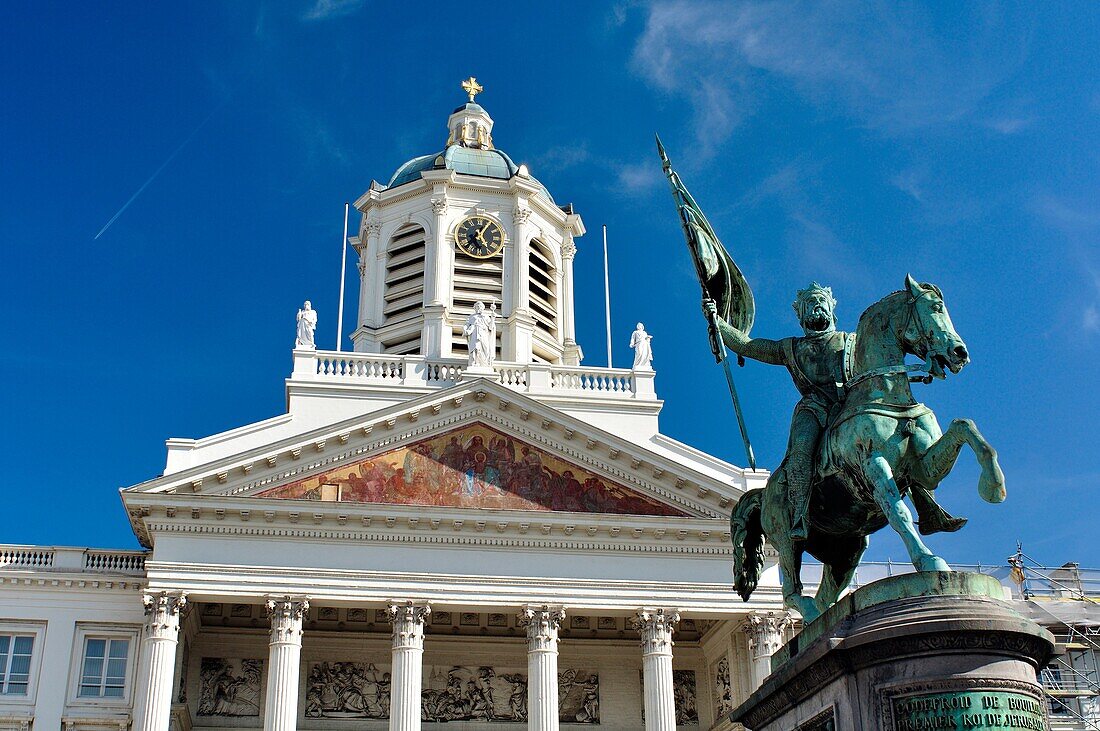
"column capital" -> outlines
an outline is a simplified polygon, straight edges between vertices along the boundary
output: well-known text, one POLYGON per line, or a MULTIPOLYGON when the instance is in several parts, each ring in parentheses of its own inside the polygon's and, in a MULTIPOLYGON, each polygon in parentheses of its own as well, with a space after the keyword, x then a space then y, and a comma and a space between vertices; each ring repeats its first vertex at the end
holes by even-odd
POLYGON ((445 197, 435 197, 431 198, 430 202, 433 212, 438 216, 442 216, 447 212, 449 204, 447 198, 445 197))
POLYGON ((571 236, 567 236, 561 248, 562 257, 566 260, 573 260, 577 251, 577 247, 573 241, 571 236))
POLYGON ((265 605, 271 621, 271 627, 270 642, 300 642, 302 633, 302 621, 309 608, 309 600, 305 597, 284 596, 279 598, 270 597, 266 600, 265 605))
POLYGON ((368 219, 364 226, 364 230, 368 238, 378 236, 382 228, 382 222, 375 219, 368 219))
POLYGON ((418 603, 411 601, 407 601, 401 604, 393 603, 387 606, 387 613, 393 626, 392 633, 393 649, 405 647, 423 648, 424 625, 431 612, 431 606, 427 603, 418 603))
POLYGON ((565 616, 565 611, 561 606, 541 605, 525 605, 517 616, 517 623, 522 627, 526 627, 529 647, 529 651, 556 651, 556 646, 558 639, 558 631, 565 616))
POLYGON ((518 226, 526 224, 528 221, 532 211, 529 207, 517 205, 513 212, 513 221, 514 225, 518 226))
POLYGON ((145 619, 145 625, 150 637, 170 639, 177 639, 181 615, 187 604, 186 594, 182 592, 161 591, 143 594, 143 600, 145 619))
POLYGON ((748 637, 750 648, 757 655, 772 655, 782 644, 782 634, 792 623, 790 616, 784 612, 752 612, 746 616, 741 629, 748 637))
POLYGON ((643 655, 658 653, 663 654, 671 654, 671 649, 673 645, 672 636, 681 615, 674 609, 659 608, 655 609, 643 608, 637 611, 632 621, 632 627, 642 635, 643 655))

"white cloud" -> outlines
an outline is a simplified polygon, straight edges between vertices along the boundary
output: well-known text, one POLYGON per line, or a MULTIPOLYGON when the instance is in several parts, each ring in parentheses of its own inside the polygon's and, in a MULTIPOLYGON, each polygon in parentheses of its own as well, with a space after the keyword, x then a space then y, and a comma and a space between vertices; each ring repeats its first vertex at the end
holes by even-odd
POLYGON ((1052 195, 1046 194, 1035 197, 1032 203, 1032 209, 1040 218, 1053 227, 1068 233, 1084 233, 1100 228, 1100 208, 1088 205, 1084 206, 1074 205, 1052 195))
POLYGON ((620 187, 627 193, 640 193, 650 190, 659 184, 662 178, 659 166, 647 163, 627 164, 619 166, 616 172, 616 178, 620 187))
POLYGON ((981 102, 1022 61, 1025 34, 1006 29, 1007 22, 985 6, 959 6, 958 33, 938 34, 921 6, 839 0, 832 2, 776 2, 756 0, 741 3, 656 0, 648 5, 645 29, 635 45, 632 63, 637 73, 660 90, 686 96, 693 109, 696 136, 705 153, 726 138, 753 109, 763 84, 783 83, 823 109, 849 115, 862 124, 889 134, 902 134, 922 127, 956 121, 973 114, 981 102))
POLYGON ((889 182, 899 190, 909 195, 915 200, 922 203, 924 199, 924 186, 925 176, 923 172, 915 169, 907 169, 896 174, 889 182))
POLYGON ((765 201, 775 199, 785 203, 801 205, 807 201, 803 191, 809 181, 820 169, 820 164, 807 162, 803 157, 783 165, 751 188, 740 198, 739 205, 750 207, 754 207, 765 201))
POLYGON ((306 21, 316 21, 348 16, 358 11, 364 4, 366 0, 316 0, 313 6, 303 14, 302 19, 306 21))
POLYGON ((552 146, 533 159, 532 174, 538 175, 547 172, 557 172, 571 168, 588 161, 591 157, 588 147, 586 143, 552 146))
POLYGON ((1030 118, 1011 118, 1006 118, 990 120, 986 123, 988 127, 1004 135, 1012 135, 1023 131, 1029 128, 1034 124, 1034 120, 1030 118))
POLYGON ((1085 331, 1089 333, 1100 333, 1100 309, 1095 304, 1086 306, 1082 314, 1082 326, 1085 331))

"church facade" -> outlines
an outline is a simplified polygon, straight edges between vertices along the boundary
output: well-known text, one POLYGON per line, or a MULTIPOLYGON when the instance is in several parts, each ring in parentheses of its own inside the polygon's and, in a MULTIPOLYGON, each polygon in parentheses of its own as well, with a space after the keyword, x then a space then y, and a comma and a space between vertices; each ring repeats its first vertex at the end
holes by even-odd
POLYGON ((587 367, 575 336, 573 262, 584 226, 581 216, 493 143, 493 119, 473 98, 480 89, 472 78, 466 85, 470 100, 451 113, 442 150, 410 160, 356 200, 359 294, 350 352, 317 350, 311 338, 317 315, 301 315, 282 415, 201 439, 168 439, 164 475, 122 490, 122 504, 143 552, 0 545, 0 731, 254 729, 431 729, 442 723, 468 729, 718 729, 731 727, 725 716, 761 682, 790 625, 774 579, 743 603, 731 592, 730 508, 747 489, 763 486, 768 474, 741 469, 661 434, 657 376, 644 359, 633 369, 587 367))

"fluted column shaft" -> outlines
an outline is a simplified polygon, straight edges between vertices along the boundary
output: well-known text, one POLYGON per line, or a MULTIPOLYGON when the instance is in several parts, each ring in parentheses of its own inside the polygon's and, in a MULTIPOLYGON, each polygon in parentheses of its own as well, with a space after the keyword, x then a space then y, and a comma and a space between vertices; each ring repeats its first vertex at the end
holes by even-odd
POLYGON ((676 731, 676 719, 672 667, 673 632, 680 616, 673 609, 639 610, 633 621, 633 626, 641 634, 643 653, 643 671, 645 731, 676 731))
POLYGON ((761 612, 753 612, 747 617, 742 629, 748 636, 749 645, 752 656, 752 674, 753 690, 760 687, 771 672, 771 656, 783 645, 783 633, 791 623, 790 617, 786 613, 776 612, 767 613, 761 612))
POLYGON ((264 731, 294 731, 296 727, 303 619, 309 607, 308 599, 289 597, 269 599, 266 604, 271 623, 266 700, 264 719, 264 731))
POLYGON ((393 626, 392 633, 391 685, 389 731, 418 731, 421 727, 421 706, 424 629, 425 621, 431 612, 430 605, 408 602, 402 605, 394 604, 387 608, 393 626))
POLYGON ((546 606, 536 607, 524 607, 518 618, 519 624, 527 628, 528 652, 528 728, 534 731, 557 731, 559 726, 558 645, 558 632, 565 615, 563 608, 546 606))
POLYGON ((146 618, 141 649, 141 660, 137 681, 140 697, 137 706, 132 731, 169 731, 175 661, 181 613, 186 604, 186 597, 181 593, 161 592, 143 597, 146 618))

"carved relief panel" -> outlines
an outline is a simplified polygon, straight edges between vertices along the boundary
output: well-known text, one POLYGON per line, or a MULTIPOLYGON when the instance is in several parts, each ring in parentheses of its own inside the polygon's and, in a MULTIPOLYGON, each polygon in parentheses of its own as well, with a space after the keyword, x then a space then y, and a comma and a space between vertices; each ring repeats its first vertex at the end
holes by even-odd
POLYGON ((200 695, 197 714, 201 716, 228 717, 241 717, 258 716, 260 707, 261 681, 263 661, 258 659, 235 659, 202 657, 200 669, 200 695))
MULTIPOLYGON (((423 670, 422 719, 428 721, 526 722, 528 716, 527 699, 528 677, 525 669, 481 666, 425 666, 423 670)), ((388 663, 342 662, 317 662, 309 664, 303 715, 307 718, 345 719, 388 719, 391 677, 388 663)), ((599 678, 596 672, 578 669, 568 669, 559 673, 559 717, 564 723, 599 724, 599 678)))

